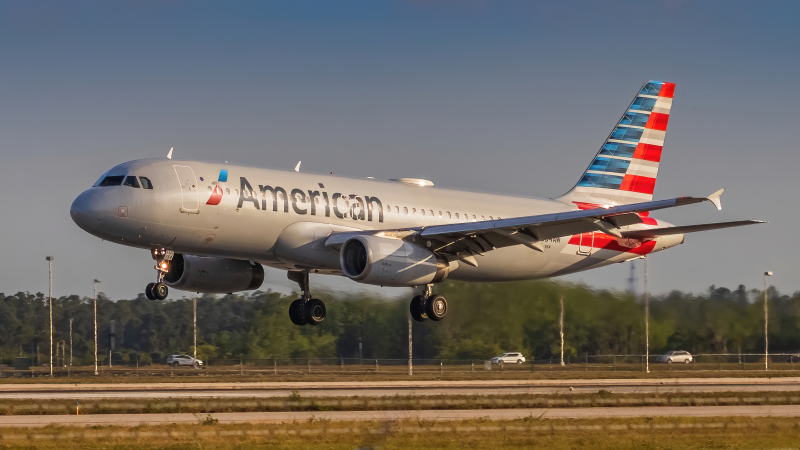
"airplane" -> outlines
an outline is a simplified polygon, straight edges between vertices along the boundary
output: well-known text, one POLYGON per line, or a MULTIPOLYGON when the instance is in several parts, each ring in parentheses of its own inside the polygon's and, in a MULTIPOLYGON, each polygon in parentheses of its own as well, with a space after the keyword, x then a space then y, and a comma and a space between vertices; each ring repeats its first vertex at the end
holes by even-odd
POLYGON ((649 216, 652 211, 709 201, 719 209, 722 189, 706 197, 682 197, 652 200, 675 88, 675 83, 648 81, 638 91, 575 186, 564 195, 551 199, 527 198, 435 188, 431 181, 417 178, 400 178, 384 181, 299 172, 299 166, 289 171, 208 162, 172 160, 172 149, 166 158, 137 159, 110 168, 94 185, 77 196, 70 208, 71 219, 82 229, 104 240, 149 250, 156 263, 156 281, 146 285, 145 294, 151 300, 167 298, 169 288, 202 293, 226 293, 257 289, 263 283, 265 266, 287 271, 288 279, 297 282, 303 294, 289 306, 289 319, 298 325, 322 323, 327 313, 324 302, 310 296, 309 273, 344 276, 360 283, 383 286, 403 286, 419 289, 409 304, 413 319, 441 321, 449 311, 445 297, 433 293, 433 286, 444 281, 491 282, 547 278, 587 270, 642 257, 682 244, 686 233, 763 223, 756 220, 677 226, 649 216))

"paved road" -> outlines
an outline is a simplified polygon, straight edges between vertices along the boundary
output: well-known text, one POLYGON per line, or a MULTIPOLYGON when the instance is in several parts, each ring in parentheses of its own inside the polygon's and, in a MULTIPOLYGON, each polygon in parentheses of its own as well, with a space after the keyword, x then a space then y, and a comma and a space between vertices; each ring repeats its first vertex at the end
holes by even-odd
POLYGON ((358 396, 373 397, 403 395, 466 395, 515 394, 592 393, 602 389, 615 393, 668 393, 763 392, 767 391, 790 392, 800 391, 800 378, 713 378, 651 379, 553 380, 427 381, 337 382, 194 383, 110 384, 0 384, 0 399, 73 399, 77 400, 134 398, 139 399, 172 398, 257 398, 286 397, 296 390, 306 397, 339 397, 358 396))
MULTIPOLYGON (((657 407, 570 408, 550 409, 545 408, 431 411, 343 411, 321 412, 268 412, 220 413, 212 415, 222 423, 286 423, 311 420, 356 421, 418 420, 447 421, 486 418, 497 420, 513 420, 532 416, 545 419, 633 418, 638 417, 710 417, 733 416, 758 417, 764 416, 779 417, 800 417, 800 405, 782 406, 745 406, 657 407)), ((51 425, 90 426, 99 425, 135 426, 143 424, 197 423, 204 418, 204 414, 116 414, 94 415, 46 415, 0 416, 0 427, 37 427, 51 425)))

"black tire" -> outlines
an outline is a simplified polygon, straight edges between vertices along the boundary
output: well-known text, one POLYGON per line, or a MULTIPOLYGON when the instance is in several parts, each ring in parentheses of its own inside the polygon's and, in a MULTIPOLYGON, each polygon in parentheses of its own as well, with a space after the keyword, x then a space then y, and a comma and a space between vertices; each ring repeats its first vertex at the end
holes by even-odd
POLYGON ((154 291, 155 283, 148 283, 145 289, 145 293, 146 297, 150 300, 156 300, 156 298, 154 295, 154 291))
POLYGON ((435 321, 439 321, 443 319, 446 315, 447 311, 447 303, 444 297, 440 295, 433 295, 425 301, 425 306, 424 310, 428 318, 435 321))
POLYGON ((516 362, 517 364, 521 364, 524 362, 521 360, 517 360, 516 362))
POLYGON ((303 301, 299 299, 294 301, 290 304, 289 311, 289 317, 293 324, 301 326, 306 324, 307 322, 304 315, 305 314, 303 301))
POLYGON ((313 325, 317 325, 323 322, 326 316, 326 308, 324 302, 318 299, 312 299, 305 303, 305 312, 304 316, 308 324, 313 325))
POLYGON ((155 298, 159 300, 163 300, 167 298, 169 290, 165 283, 156 283, 153 289, 153 294, 155 298))
POLYGON ((689 359, 685 359, 684 362, 685 364, 689 364, 690 362, 690 360, 689 359))
POLYGON ((421 322, 428 320, 428 317, 425 313, 425 300, 423 296, 415 296, 412 300, 410 304, 410 311, 411 315, 416 321, 421 322))
POLYGON ((195 369, 199 369, 199 366, 196 362, 192 364, 192 368, 195 369))

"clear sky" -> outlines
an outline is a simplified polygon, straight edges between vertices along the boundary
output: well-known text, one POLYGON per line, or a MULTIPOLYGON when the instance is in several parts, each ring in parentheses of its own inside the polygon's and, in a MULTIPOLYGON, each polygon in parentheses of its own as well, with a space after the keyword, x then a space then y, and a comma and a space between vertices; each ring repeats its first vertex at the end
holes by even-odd
MULTIPOLYGON (((365 1, 217 2, 189 0, 151 1, 0 1, 0 253, 0 292, 47 291, 47 255, 55 255, 54 293, 90 295, 93 278, 103 279, 102 290, 113 298, 132 298, 155 276, 148 252, 103 242, 79 229, 68 216, 70 202, 111 166, 132 159, 164 155, 174 145, 177 158, 215 160, 290 169, 303 159, 303 170, 379 178, 422 177, 442 186, 539 197, 555 197, 572 187, 642 83, 653 78, 678 84, 655 196, 706 195, 725 186, 721 213, 707 203, 659 213, 655 216, 679 224, 762 218, 770 224, 689 235, 684 245, 650 257, 651 291, 704 291, 710 285, 759 287, 764 269, 776 271, 771 281, 784 293, 800 289, 797 261, 800 244, 792 238, 797 224, 798 119, 800 59, 800 2, 794 1, 507 1, 365 1)), ((565 277, 602 288, 626 288, 628 263, 565 277)), ((353 281, 316 276, 315 286, 358 290, 353 281)), ((287 291, 294 287, 281 272, 269 271, 266 287, 287 291)), ((385 289, 388 295, 408 293, 385 289)))

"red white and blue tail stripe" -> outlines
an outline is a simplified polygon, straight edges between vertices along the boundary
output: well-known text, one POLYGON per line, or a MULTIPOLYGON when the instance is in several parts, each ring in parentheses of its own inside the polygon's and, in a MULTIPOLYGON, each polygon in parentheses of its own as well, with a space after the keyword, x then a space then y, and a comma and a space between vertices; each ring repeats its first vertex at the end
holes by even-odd
POLYGON ((657 81, 650 81, 644 84, 614 128, 576 186, 559 200, 571 203, 593 204, 602 206, 643 202, 652 200, 675 88, 675 84, 657 81))

